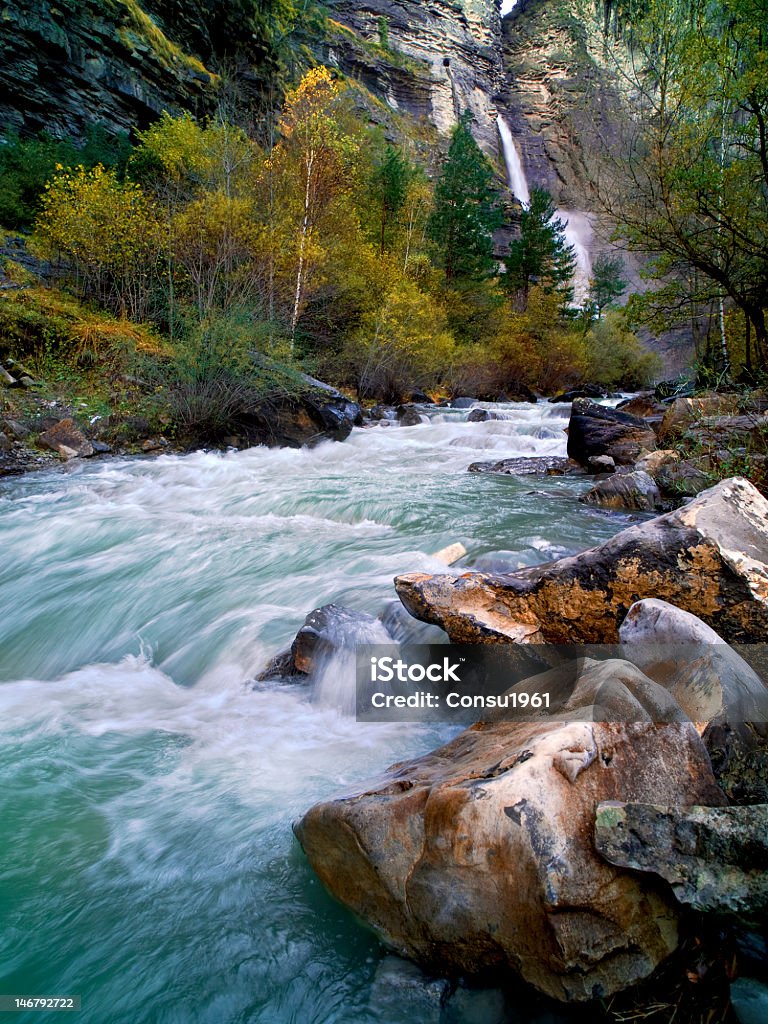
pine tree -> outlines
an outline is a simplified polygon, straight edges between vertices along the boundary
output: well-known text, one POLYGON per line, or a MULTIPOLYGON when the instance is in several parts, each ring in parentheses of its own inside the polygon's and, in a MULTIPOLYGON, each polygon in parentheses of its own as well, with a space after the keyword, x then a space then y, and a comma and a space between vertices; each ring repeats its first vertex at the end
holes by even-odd
POLYGON ((493 233, 504 222, 498 204, 499 193, 494 186, 494 172, 489 162, 477 145, 471 133, 472 115, 467 110, 453 131, 450 148, 435 189, 434 208, 428 224, 428 235, 438 246, 446 277, 450 281, 485 278, 494 272, 493 233))
POLYGON ((589 302, 592 308, 592 316, 596 313, 598 319, 602 319, 603 311, 615 305, 627 289, 628 283, 626 279, 624 261, 620 256, 602 253, 595 259, 592 269, 589 291, 589 302))
POLYGON ((528 294, 532 286, 537 285, 547 294, 557 292, 566 304, 572 297, 572 280, 576 265, 573 247, 568 244, 565 238, 565 225, 557 216, 551 196, 546 190, 535 188, 531 192, 530 206, 522 211, 520 218, 520 238, 511 243, 506 261, 506 283, 509 290, 522 296, 523 306, 527 305, 528 294))
POLYGON ((388 144, 382 157, 373 170, 370 183, 370 200, 375 205, 380 251, 383 255, 387 246, 387 238, 392 226, 405 203, 410 183, 414 176, 414 169, 400 150, 388 144))

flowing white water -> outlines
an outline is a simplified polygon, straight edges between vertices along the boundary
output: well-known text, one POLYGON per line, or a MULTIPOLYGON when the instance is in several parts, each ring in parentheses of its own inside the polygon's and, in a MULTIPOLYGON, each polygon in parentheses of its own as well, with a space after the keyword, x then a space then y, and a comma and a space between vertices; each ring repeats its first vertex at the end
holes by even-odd
MULTIPOLYGON (((357 430, 346 444, 324 444, 311 451, 268 450, 76 464, 62 472, 0 482, 0 815, 6 840, 0 848, 0 993, 82 995, 82 1024, 363 1023, 373 1020, 369 999, 382 951, 375 939, 329 899, 313 877, 292 837, 291 822, 314 802, 439 743, 445 730, 360 724, 337 709, 347 693, 338 666, 313 694, 304 687, 247 682, 291 638, 311 608, 332 601, 377 614, 393 597, 392 576, 412 569, 443 570, 428 554, 460 539, 469 550, 468 564, 530 565, 585 546, 615 533, 617 523, 574 502, 584 483, 562 478, 514 478, 467 474, 471 460, 564 452, 567 408, 543 405, 508 407, 509 420, 467 424, 466 413, 437 413, 428 425, 357 430)), ((414 1019, 406 999, 386 1024, 414 1019)))
POLYGON ((515 142, 508 124, 502 115, 498 115, 497 122, 502 143, 505 162, 507 170, 509 186, 512 193, 526 208, 530 205, 530 193, 519 150, 515 142))
POLYGON ((573 278, 574 300, 575 306, 581 306, 587 301, 592 273, 592 260, 590 252, 590 247, 593 236, 593 228, 589 215, 583 212, 560 209, 554 214, 564 222, 564 234, 567 244, 573 247, 576 264, 573 278))
MULTIPOLYGON (((592 224, 588 214, 578 211, 560 209, 555 212, 555 216, 563 221, 565 239, 568 245, 573 247, 576 264, 572 283, 574 291, 574 305, 581 306, 587 300, 592 272, 592 263, 590 248, 593 236, 592 224)), ((497 118, 498 128, 502 144, 509 186, 512 193, 526 209, 530 204, 530 190, 519 148, 504 117, 500 113, 497 118)))

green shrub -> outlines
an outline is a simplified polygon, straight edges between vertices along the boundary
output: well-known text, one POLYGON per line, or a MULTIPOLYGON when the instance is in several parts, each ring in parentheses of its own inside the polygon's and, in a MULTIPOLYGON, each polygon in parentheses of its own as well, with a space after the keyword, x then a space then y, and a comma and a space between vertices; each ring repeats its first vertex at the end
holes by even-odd
POLYGON ((24 140, 17 135, 10 135, 0 145, 0 225, 16 230, 31 228, 39 209, 41 198, 46 184, 54 175, 58 166, 81 165, 87 168, 100 164, 107 168, 115 169, 122 175, 131 149, 127 135, 112 136, 102 126, 88 128, 83 145, 78 145, 70 139, 58 139, 45 132, 24 140))
POLYGON ((659 356, 645 348, 639 338, 629 329, 623 311, 611 311, 601 320, 593 322, 586 338, 588 364, 586 371, 586 379, 610 387, 620 387, 632 390, 644 387, 663 373, 663 364, 659 356))

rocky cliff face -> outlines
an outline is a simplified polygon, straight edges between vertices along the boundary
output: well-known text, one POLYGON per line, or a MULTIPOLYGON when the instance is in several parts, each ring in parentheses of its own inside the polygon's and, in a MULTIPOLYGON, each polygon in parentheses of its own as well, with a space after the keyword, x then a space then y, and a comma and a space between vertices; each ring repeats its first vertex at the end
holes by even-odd
POLYGON ((191 32, 193 25, 174 14, 172 3, 140 6, 135 0, 61 0, 55 5, 38 0, 11 0, 0 7, 0 127, 2 134, 11 130, 30 132, 44 128, 60 135, 78 136, 89 123, 100 123, 115 131, 127 131, 134 125, 145 125, 165 109, 185 109, 200 114, 209 108, 216 90, 216 78, 181 42, 185 28, 191 32), (160 15, 164 13, 174 28, 166 33, 160 15))
MULTIPOLYGON (((519 144, 525 169, 532 183, 547 186, 563 206, 584 207, 586 185, 579 140, 586 120, 603 115, 607 94, 594 56, 601 26, 591 7, 581 10, 582 0, 553 5, 544 0, 522 0, 502 23, 499 0, 363 0, 326 0, 330 28, 324 41, 312 40, 316 56, 354 78, 395 111, 447 135, 464 109, 473 111, 477 141, 504 167, 495 117, 502 110, 519 144)), ((61 0, 55 5, 38 0, 8 0, 0 5, 0 122, 6 130, 36 131, 42 128, 77 137, 88 123, 99 122, 117 131, 145 124, 164 109, 204 113, 214 104, 218 82, 211 70, 232 32, 217 0, 193 3, 176 0, 61 0)))
POLYGON ((516 139, 525 171, 531 184, 546 188, 554 197, 558 206, 572 209, 589 207, 589 164, 593 151, 590 141, 596 133, 611 135, 611 110, 615 109, 616 79, 606 54, 602 22, 593 6, 574 0, 554 5, 544 0, 520 0, 503 24, 503 59, 505 71, 505 88, 498 102, 516 139))
POLYGON ((359 50, 342 38, 329 55, 331 62, 369 86, 396 110, 427 121, 442 134, 448 133, 464 110, 471 110, 476 119, 475 134, 482 147, 493 156, 498 156, 498 136, 496 128, 496 97, 503 88, 504 76, 501 48, 501 25, 500 4, 494 0, 435 0, 427 4, 410 0, 365 0, 363 4, 348 0, 328 0, 331 17, 354 31, 358 39, 375 46, 361 62, 359 50))

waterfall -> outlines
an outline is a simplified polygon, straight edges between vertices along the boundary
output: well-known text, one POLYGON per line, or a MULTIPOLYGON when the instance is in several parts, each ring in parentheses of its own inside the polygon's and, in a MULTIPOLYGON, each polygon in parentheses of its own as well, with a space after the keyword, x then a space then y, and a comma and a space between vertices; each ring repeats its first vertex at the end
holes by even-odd
POLYGON ((500 113, 497 118, 497 122, 502 144, 510 189, 515 197, 526 207, 530 204, 530 193, 520 154, 508 125, 500 113))
POLYGON ((518 0, 502 0, 501 7, 501 16, 504 17, 512 11, 518 0))
MULTIPOLYGON (((554 215, 563 221, 565 228, 564 233, 567 244, 573 247, 576 264, 573 280, 574 303, 577 307, 583 305, 587 298, 592 270, 592 262, 589 248, 592 239, 593 231, 589 216, 584 212, 559 209, 554 215)), ((501 138, 510 189, 515 197, 527 208, 530 204, 530 191, 519 150, 516 144, 509 126, 500 113, 497 118, 498 129, 501 138)))
POLYGON ((582 306, 587 299, 592 271, 592 261, 589 248, 593 235, 593 228, 588 214, 582 212, 560 209, 555 212, 556 217, 561 219, 565 227, 564 234, 566 242, 573 247, 576 264, 572 283, 574 291, 574 305, 582 306))

